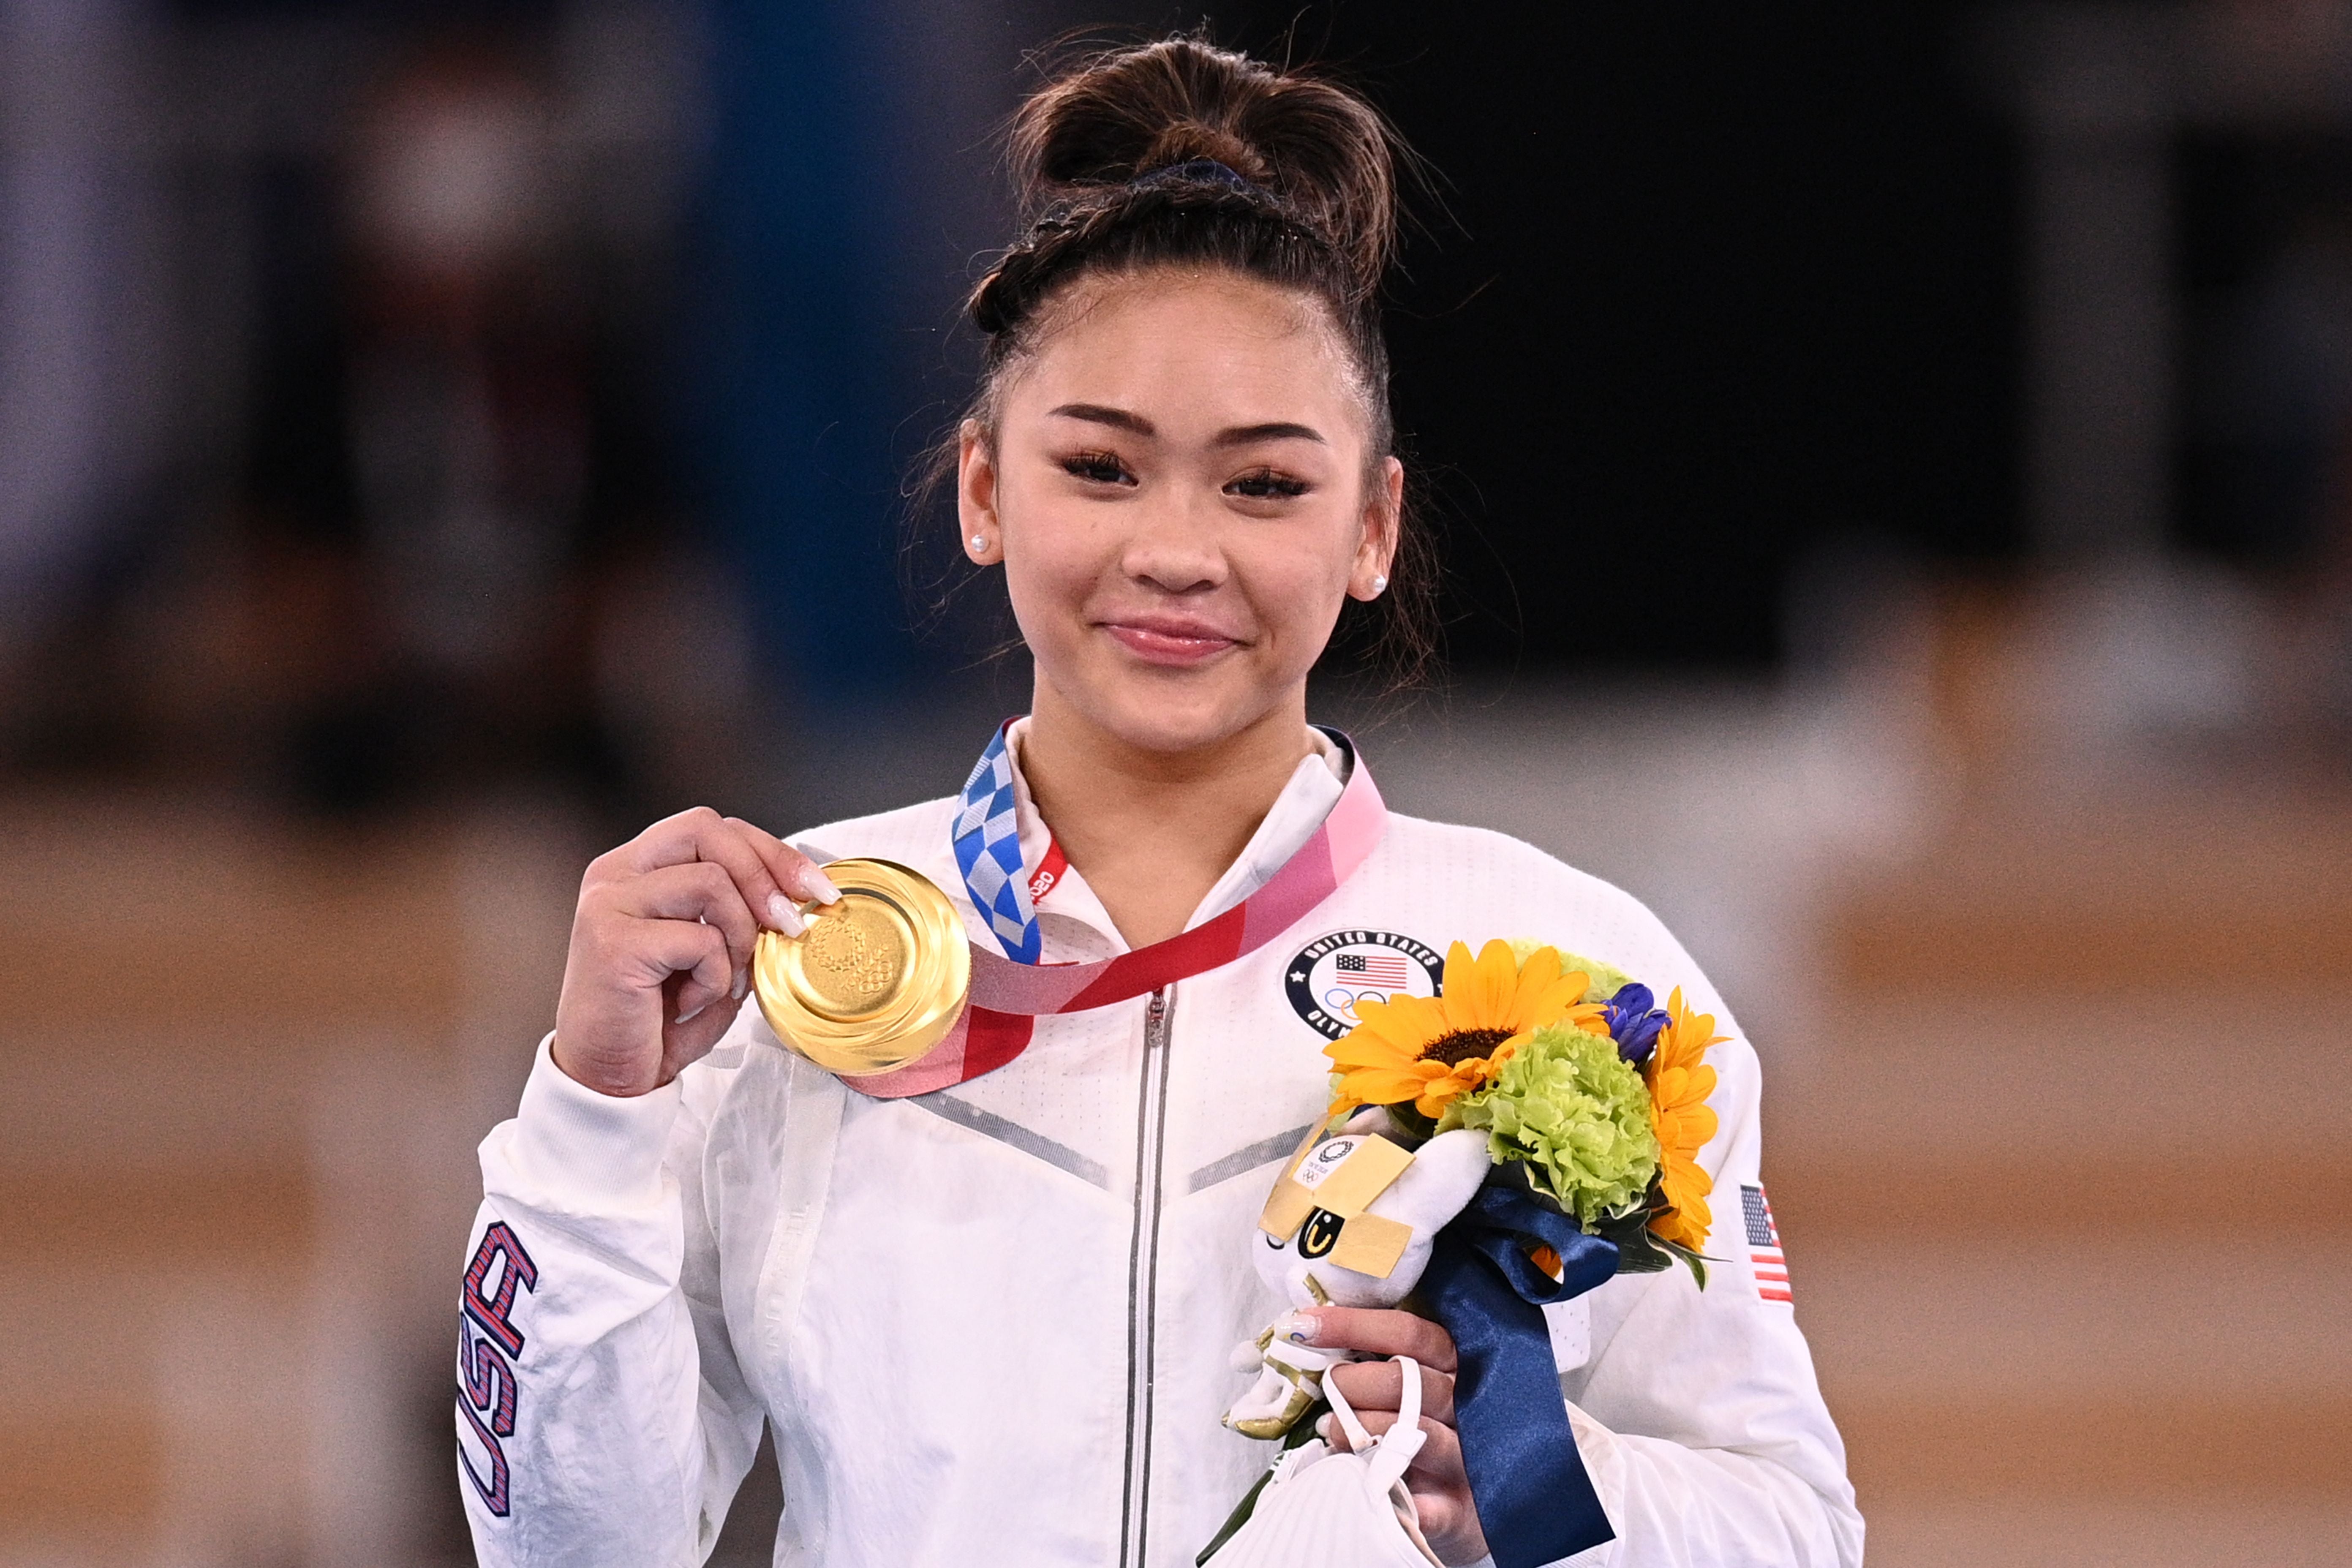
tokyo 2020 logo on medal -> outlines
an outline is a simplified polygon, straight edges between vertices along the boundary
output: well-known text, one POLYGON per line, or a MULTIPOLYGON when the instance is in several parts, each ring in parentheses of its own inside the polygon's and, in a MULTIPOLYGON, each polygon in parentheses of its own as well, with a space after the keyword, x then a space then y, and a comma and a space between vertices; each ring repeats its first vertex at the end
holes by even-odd
POLYGON ((1357 1003, 1399 995, 1430 996, 1439 994, 1444 959, 1425 943, 1397 932, 1374 930, 1345 930, 1326 934, 1300 951, 1285 969, 1285 991, 1295 1011, 1308 1025, 1328 1037, 1338 1039, 1358 1026, 1357 1003))

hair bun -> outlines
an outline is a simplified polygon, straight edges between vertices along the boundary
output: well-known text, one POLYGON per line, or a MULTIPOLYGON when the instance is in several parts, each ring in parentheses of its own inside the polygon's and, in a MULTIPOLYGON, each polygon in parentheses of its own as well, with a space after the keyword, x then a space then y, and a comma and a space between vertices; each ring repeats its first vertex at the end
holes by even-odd
POLYGON ((1268 185, 1273 173, 1249 144, 1222 128, 1190 121, 1171 124, 1160 132, 1139 162, 1138 177, 1203 159, 1223 164, 1254 184, 1268 185))
POLYGON ((1203 159, 1222 163, 1281 203, 1288 216, 1314 230, 1345 261, 1360 298, 1375 292, 1395 245, 1396 211, 1393 137, 1385 121, 1365 100, 1343 87, 1293 70, 1281 70, 1187 36, 1084 58, 1030 98, 1015 115, 1009 143, 1013 179, 1025 218, 1033 220, 1052 206, 1084 202, 1159 170, 1203 159))

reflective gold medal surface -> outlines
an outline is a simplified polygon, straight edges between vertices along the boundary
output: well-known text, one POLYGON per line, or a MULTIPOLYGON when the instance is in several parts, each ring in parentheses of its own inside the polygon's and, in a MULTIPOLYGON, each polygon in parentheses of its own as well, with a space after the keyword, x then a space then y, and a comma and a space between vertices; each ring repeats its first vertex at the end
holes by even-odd
POLYGON ((879 859, 854 858, 834 861, 824 868, 842 895, 840 902, 806 910, 807 931, 796 939, 763 930, 756 941, 751 982, 763 1016, 781 1042, 828 1070, 850 1078, 890 1072, 922 1056, 949 1033, 964 1005, 970 980, 970 941, 948 896, 925 877, 903 866, 879 859))

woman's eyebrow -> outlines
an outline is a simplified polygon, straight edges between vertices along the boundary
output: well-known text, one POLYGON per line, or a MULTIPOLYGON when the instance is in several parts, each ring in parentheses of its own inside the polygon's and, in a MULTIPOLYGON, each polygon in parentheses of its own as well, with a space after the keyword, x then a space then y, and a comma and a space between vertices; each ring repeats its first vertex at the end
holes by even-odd
MULTIPOLYGON (((1327 445, 1324 436, 1309 426, 1288 422, 1270 422, 1234 427, 1220 432, 1212 444, 1218 447, 1229 447, 1269 440, 1301 439, 1327 445)), ((1049 410, 1050 416, 1066 417, 1111 426, 1145 437, 1157 437, 1156 427, 1148 420, 1129 411, 1106 405, 1072 402, 1049 410)))
POLYGON ((1050 410, 1051 416, 1068 417, 1108 426, 1147 437, 1156 435, 1155 428, 1149 421, 1135 414, 1109 406, 1073 402, 1050 410))
POLYGON ((1265 440, 1301 439, 1325 444, 1325 437, 1311 426, 1295 423, 1272 422, 1230 428, 1219 434, 1213 444, 1220 447, 1245 445, 1265 440))

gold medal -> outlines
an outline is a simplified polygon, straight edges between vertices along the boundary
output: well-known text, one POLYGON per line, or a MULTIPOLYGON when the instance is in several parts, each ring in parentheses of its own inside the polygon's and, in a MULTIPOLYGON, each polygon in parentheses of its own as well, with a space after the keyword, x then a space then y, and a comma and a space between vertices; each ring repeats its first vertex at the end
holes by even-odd
POLYGON ((876 858, 850 858, 832 862, 824 868, 842 895, 840 901, 806 911, 807 930, 795 939, 762 929, 755 945, 751 983, 762 1013, 780 1042, 828 1070, 850 1078, 892 1072, 928 1052, 948 1034, 964 1006, 970 981, 970 942, 952 903, 932 881, 906 867, 876 858))

